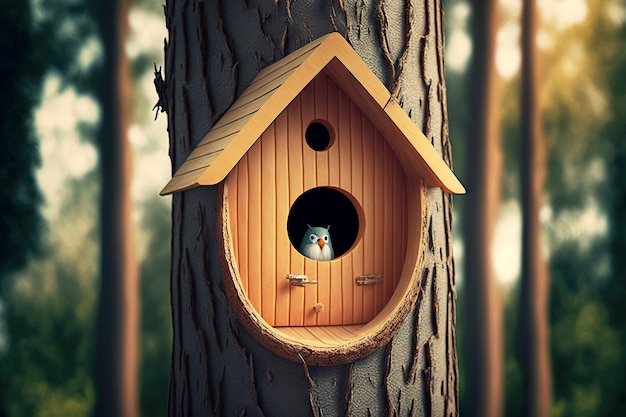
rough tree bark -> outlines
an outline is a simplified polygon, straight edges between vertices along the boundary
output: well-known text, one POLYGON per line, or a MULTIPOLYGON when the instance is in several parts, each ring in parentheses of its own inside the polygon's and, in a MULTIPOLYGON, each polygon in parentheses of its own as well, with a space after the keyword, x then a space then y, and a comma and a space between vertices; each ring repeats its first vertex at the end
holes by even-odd
MULTIPOLYGON (((199 187, 172 196, 172 268, 171 283, 173 334, 169 415, 279 416, 368 415, 454 416, 458 414, 455 324, 455 278, 451 247, 451 198, 438 189, 427 190, 428 234, 420 299, 396 336, 381 350, 347 365, 315 367, 283 359, 258 344, 239 324, 225 297, 223 279, 217 255, 216 223, 217 187, 199 187)), ((347 38, 372 70, 387 86, 449 164, 451 160, 448 132, 443 55, 443 6, 440 0, 392 2, 378 1, 289 1, 251 0, 238 2, 190 0, 166 3, 166 19, 170 39, 165 44, 165 87, 161 101, 167 110, 172 170, 176 169, 195 145, 254 77, 261 68, 326 33, 337 30, 347 38)))
POLYGON ((96 377, 97 397, 94 415, 105 417, 113 416, 133 417, 138 415, 138 393, 137 380, 139 300, 138 291, 138 268, 135 255, 133 226, 131 216, 130 180, 131 176, 131 150, 127 137, 128 119, 130 112, 131 70, 124 46, 128 32, 129 0, 117 0, 101 4, 101 9, 96 12, 103 45, 106 68, 103 72, 99 93, 102 112, 100 136, 100 162, 102 186, 100 223, 101 243, 101 278, 97 325, 96 377))
POLYGON ((543 186, 546 174, 545 145, 542 124, 538 64, 539 56, 536 42, 537 24, 537 15, 536 2, 532 0, 525 0, 523 4, 522 21, 522 75, 521 90, 522 162, 521 167, 522 189, 522 266, 520 288, 520 308, 518 330, 518 342, 523 380, 523 404, 522 415, 545 417, 550 416, 551 398, 551 371, 549 347, 548 301, 549 277, 547 266, 542 254, 539 214, 542 202, 543 186))
POLYGON ((465 262, 466 284, 464 288, 464 318, 466 325, 466 340, 464 348, 468 379, 472 381, 468 386, 467 403, 463 411, 470 416, 485 417, 496 417, 502 415, 503 405, 503 315, 501 299, 491 260, 491 245, 500 203, 500 193, 502 170, 502 160, 500 141, 499 81, 495 66, 495 42, 498 25, 497 12, 498 6, 496 0, 473 0, 472 31, 474 43, 470 71, 469 117, 471 121, 468 131, 468 159, 467 180, 468 194, 465 200, 465 262))

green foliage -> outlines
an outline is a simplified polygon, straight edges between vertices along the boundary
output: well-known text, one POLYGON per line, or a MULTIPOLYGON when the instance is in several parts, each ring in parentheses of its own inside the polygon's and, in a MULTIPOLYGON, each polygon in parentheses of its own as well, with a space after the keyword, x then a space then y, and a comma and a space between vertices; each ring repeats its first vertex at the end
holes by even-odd
POLYGON ((0 79, 4 80, 0 92, 0 236, 0 278, 24 266, 29 255, 37 250, 42 221, 39 211, 41 197, 34 176, 34 171, 40 162, 36 140, 33 134, 33 108, 39 101, 41 80, 45 67, 34 52, 35 36, 31 24, 31 12, 29 2, 2 0, 0 4, 0 25, 2 32, 0 39, 0 54, 3 58, 0 68, 0 79))
POLYGON ((622 282, 625 275, 614 266, 624 261, 623 250, 610 250, 626 231, 626 226, 621 220, 626 201, 620 201, 626 157, 626 147, 619 145, 625 141, 619 127, 612 131, 615 120, 623 120, 625 90, 623 76, 626 69, 626 53, 620 46, 624 41, 624 26, 610 22, 609 3, 591 2, 586 22, 561 33, 549 61, 553 63, 547 90, 546 129, 550 150, 548 191, 553 212, 548 230, 551 243, 551 288, 550 311, 554 387, 553 412, 554 416, 613 416, 626 414, 626 405, 623 400, 626 378, 623 371, 626 364, 620 347, 626 335, 624 326, 620 325, 626 285, 622 282), (598 218, 605 218, 610 226, 598 225, 598 218), (612 175, 613 168, 622 171, 618 176, 612 175))
POLYGON ((71 185, 61 217, 54 220, 45 244, 45 256, 30 263, 26 270, 9 281, 6 286, 7 301, 6 320, 9 333, 8 350, 0 360, 0 378, 3 382, 1 401, 8 416, 84 416, 89 413, 94 399, 94 390, 91 372, 93 356, 94 315, 97 255, 93 218, 96 213, 95 205, 97 188, 93 174, 71 185))
POLYGON ((509 290, 504 301, 504 327, 505 331, 504 360, 505 390, 505 416, 510 417, 520 417, 522 406, 522 399, 520 394, 522 385, 522 374, 520 364, 517 355, 516 342, 518 318, 519 300, 519 290, 516 286, 509 290))
POLYGON ((618 398, 613 387, 619 386, 623 387, 624 378, 620 363, 622 363, 619 331, 608 321, 608 310, 602 299, 601 289, 605 281, 599 280, 596 272, 598 261, 607 250, 606 242, 596 240, 585 251, 574 241, 560 245, 557 252, 553 254, 551 266, 552 281, 550 307, 552 330, 552 352, 554 388, 553 414, 557 416, 603 416, 622 415, 613 411, 618 398))
POLYGON ((37 49, 47 68, 55 70, 64 75, 64 82, 73 86, 80 93, 93 92, 97 75, 93 67, 102 62, 102 53, 93 16, 93 4, 102 3, 94 0, 33 0, 34 8, 34 18, 33 25, 38 29, 37 49))
MULTIPOLYGON (((6 415, 11 417, 50 416, 90 416, 96 395, 93 377, 96 296, 98 285, 98 239, 96 226, 98 187, 96 174, 92 172, 85 177, 71 182, 65 189, 64 204, 57 218, 51 219, 51 227, 47 234, 41 259, 31 262, 25 270, 6 283, 7 306, 4 318, 8 327, 8 350, 0 353, 0 402, 6 415)), ((166 201, 155 198, 142 205, 143 218, 141 226, 149 236, 145 259, 141 266, 142 321, 141 326, 140 401, 141 414, 152 417, 165 416, 167 412, 171 334, 169 294, 169 210, 166 201)))
POLYGON ((559 321, 552 329, 553 335, 554 368, 563 367, 562 371, 555 374, 557 378, 555 385, 555 400, 552 413, 556 416, 579 416, 620 415, 602 408, 614 403, 619 398, 611 398, 612 385, 622 378, 619 368, 621 352, 618 332, 609 325, 606 306, 586 300, 582 303, 577 302, 578 312, 559 321), (558 382, 567 382, 560 386, 558 382))

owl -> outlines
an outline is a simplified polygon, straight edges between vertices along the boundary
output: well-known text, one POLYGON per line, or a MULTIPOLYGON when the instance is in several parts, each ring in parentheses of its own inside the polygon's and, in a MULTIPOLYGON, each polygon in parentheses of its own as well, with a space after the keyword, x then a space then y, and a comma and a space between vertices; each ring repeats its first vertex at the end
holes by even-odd
POLYGON ((330 226, 326 228, 322 227, 314 227, 307 225, 308 229, 305 233, 299 248, 299 252, 303 255, 311 259, 321 261, 328 261, 334 259, 334 252, 329 232, 330 226))

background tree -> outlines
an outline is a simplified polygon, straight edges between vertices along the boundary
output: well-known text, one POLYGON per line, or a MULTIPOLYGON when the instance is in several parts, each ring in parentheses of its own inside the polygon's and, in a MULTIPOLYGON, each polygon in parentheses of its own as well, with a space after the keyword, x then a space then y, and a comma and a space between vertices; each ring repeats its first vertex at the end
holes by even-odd
POLYGON ((545 145, 543 134, 539 64, 539 57, 536 39, 537 29, 537 13, 535 0, 525 0, 523 4, 522 17, 521 122, 522 141, 521 158, 522 242, 522 266, 520 286, 520 309, 518 329, 518 338, 523 384, 523 396, 522 415, 545 417, 550 415, 552 383, 549 346, 548 301, 549 278, 547 265, 543 256, 539 215, 542 204, 543 187, 546 173, 545 145))
MULTIPOLYGON (((216 229, 216 187, 202 187, 173 195, 172 298, 174 331, 170 393, 170 416, 186 410, 189 415, 428 415, 457 415, 457 376, 455 342, 455 286, 451 252, 451 199, 436 188, 428 191, 428 206, 432 240, 426 253, 425 296, 388 346, 363 359, 345 366, 311 367, 277 357, 256 343, 239 325, 226 300, 217 255, 216 229)), ((168 120, 173 170, 180 165, 188 152, 263 67, 323 34, 336 30, 345 36, 445 157, 450 162, 443 57, 443 28, 442 3, 431 1, 417 5, 412 2, 262 2, 202 3, 168 2, 166 9, 169 34, 165 64, 168 120)))
POLYGON ((97 400, 94 415, 103 417, 110 416, 133 417, 138 415, 138 383, 137 379, 139 340, 139 276, 135 250, 134 232, 131 211, 130 179, 132 174, 132 152, 127 137, 131 88, 131 67, 125 49, 129 29, 128 24, 130 0, 116 0, 97 4, 95 12, 103 47, 104 69, 98 94, 100 98, 102 113, 99 147, 101 178, 100 234, 101 238, 101 276, 97 326, 96 365, 97 400))
POLYGON ((502 173, 502 159, 500 147, 500 100, 499 79, 495 65, 496 36, 499 25, 497 1, 492 0, 473 0, 472 31, 473 46, 469 74, 470 86, 468 94, 469 122, 467 129, 467 158, 470 162, 465 175, 468 192, 464 202, 464 214, 465 280, 463 288, 464 302, 464 356, 467 378, 472 381, 467 387, 467 402, 462 405, 462 413, 472 416, 501 416, 503 408, 503 371, 504 353, 503 310, 497 282, 491 259, 492 240, 500 205, 500 192, 502 173))

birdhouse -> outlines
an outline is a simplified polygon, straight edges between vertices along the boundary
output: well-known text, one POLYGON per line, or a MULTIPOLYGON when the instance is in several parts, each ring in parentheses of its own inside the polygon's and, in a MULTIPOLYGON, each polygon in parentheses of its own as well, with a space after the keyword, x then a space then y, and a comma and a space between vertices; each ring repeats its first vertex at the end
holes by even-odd
POLYGON ((320 365, 350 362, 371 352, 389 341, 413 306, 419 291, 425 234, 425 188, 438 187, 449 193, 464 193, 463 186, 415 124, 342 36, 334 32, 310 43, 262 70, 193 150, 161 193, 169 194, 208 184, 219 187, 218 237, 225 289, 231 307, 244 327, 262 344, 284 357, 320 365))

